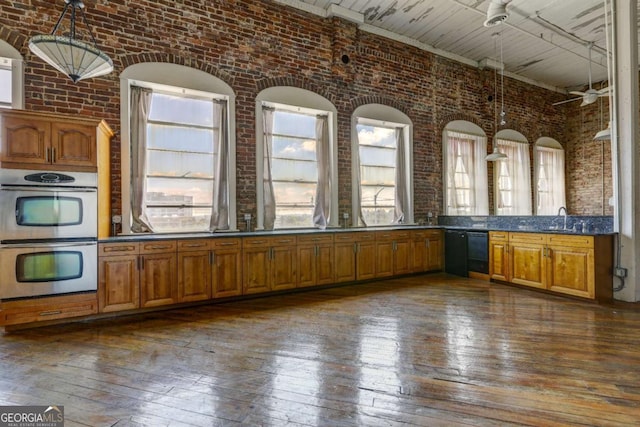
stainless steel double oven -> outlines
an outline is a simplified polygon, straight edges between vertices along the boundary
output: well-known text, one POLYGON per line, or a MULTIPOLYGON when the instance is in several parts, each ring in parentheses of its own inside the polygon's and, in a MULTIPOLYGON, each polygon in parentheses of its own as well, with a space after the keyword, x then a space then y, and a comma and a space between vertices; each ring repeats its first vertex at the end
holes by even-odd
POLYGON ((0 169, 0 299, 7 299, 97 290, 97 174, 82 172, 55 172, 13 169, 0 169))

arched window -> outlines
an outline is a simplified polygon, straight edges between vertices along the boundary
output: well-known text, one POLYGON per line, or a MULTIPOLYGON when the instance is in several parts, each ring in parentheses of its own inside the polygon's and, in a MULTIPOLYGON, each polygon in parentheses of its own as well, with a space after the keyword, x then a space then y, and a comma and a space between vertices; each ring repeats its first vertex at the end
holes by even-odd
POLYGON ((487 140, 486 135, 480 127, 470 122, 459 120, 448 123, 443 132, 443 139, 444 177, 446 200, 446 215, 488 215, 488 189, 487 168, 485 158, 487 154, 487 140))
POLYGON ((337 169, 337 110, 331 102, 322 96, 308 90, 294 87, 273 87, 261 91, 256 98, 256 122, 257 220, 257 229, 309 228, 313 227, 322 228, 338 224, 337 169))
POLYGON ((536 215, 556 215, 561 207, 566 206, 565 179, 565 154, 562 145, 554 139, 546 137, 542 137, 536 141, 534 148, 534 181, 535 209, 536 215))
POLYGON ((495 162, 494 170, 496 215, 532 215, 529 143, 522 134, 514 130, 505 129, 498 132, 495 136, 495 142, 500 152, 506 154, 506 159, 495 162))
POLYGON ((18 51, 10 45, 4 41, 0 40, 0 108, 9 108, 20 109, 24 108, 23 70, 23 61, 22 57, 18 51))
POLYGON ((394 108, 379 104, 369 104, 357 108, 352 115, 352 162, 353 184, 353 208, 354 224, 371 226, 403 223, 410 224, 414 221, 413 214, 412 123, 408 116, 394 108))
POLYGON ((122 173, 123 233, 205 231, 236 229, 235 198, 235 145, 234 94, 231 88, 221 80, 202 71, 171 63, 141 63, 127 68, 121 75, 122 173))

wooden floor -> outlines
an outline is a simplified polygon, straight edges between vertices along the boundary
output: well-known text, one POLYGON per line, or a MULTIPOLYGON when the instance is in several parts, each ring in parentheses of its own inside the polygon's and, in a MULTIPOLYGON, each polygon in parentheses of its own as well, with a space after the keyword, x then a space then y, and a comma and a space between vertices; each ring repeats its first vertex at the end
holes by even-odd
POLYGON ((149 315, 35 329, 0 336, 0 405, 64 405, 67 426, 189 425, 208 426, 403 426, 510 426, 611 426, 640 425, 640 309, 635 306, 603 306, 501 285, 443 275, 430 275, 155 313, 149 315))

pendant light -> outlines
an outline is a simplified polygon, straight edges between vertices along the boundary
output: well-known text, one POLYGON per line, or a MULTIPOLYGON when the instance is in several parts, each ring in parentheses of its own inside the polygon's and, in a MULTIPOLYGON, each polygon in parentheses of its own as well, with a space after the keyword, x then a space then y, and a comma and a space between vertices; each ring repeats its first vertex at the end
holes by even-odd
POLYGON ((87 22, 84 12, 84 4, 82 0, 65 0, 65 6, 61 15, 54 27, 51 35, 36 35, 29 40, 29 48, 36 55, 55 68, 69 77, 75 83, 84 79, 101 76, 110 73, 113 69, 113 62, 105 53, 98 49, 95 38, 87 22), (87 28, 88 38, 92 43, 87 43, 77 38, 76 16, 79 12, 82 17, 82 21, 87 28), (70 25, 67 33, 60 35, 55 34, 68 10, 70 10, 70 25))
MULTIPOLYGON (((498 161, 507 159, 507 155, 499 151, 495 135, 498 129, 497 99, 497 69, 494 69, 494 122, 494 127, 495 131, 493 145, 493 152, 485 157, 485 161, 498 161)), ((494 38, 500 36, 500 62, 499 64, 501 72, 501 99, 500 126, 506 125, 505 116, 506 114, 504 110, 504 95, 503 72, 504 68, 502 50, 502 32, 494 34, 494 38)), ((494 48, 497 52, 497 47, 494 48)), ((494 40, 494 47, 496 43, 494 40)))

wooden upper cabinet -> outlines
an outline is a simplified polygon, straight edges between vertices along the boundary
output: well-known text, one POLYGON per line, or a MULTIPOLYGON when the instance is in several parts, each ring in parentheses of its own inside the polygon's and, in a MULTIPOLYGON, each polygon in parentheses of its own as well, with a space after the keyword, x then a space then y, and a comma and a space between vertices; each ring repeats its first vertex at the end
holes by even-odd
POLYGON ((43 170, 50 169, 73 171, 94 172, 98 170, 98 163, 104 163, 108 173, 109 145, 113 133, 104 121, 90 118, 14 110, 0 111, 1 167, 43 170), (100 162, 99 157, 107 157, 100 162))

